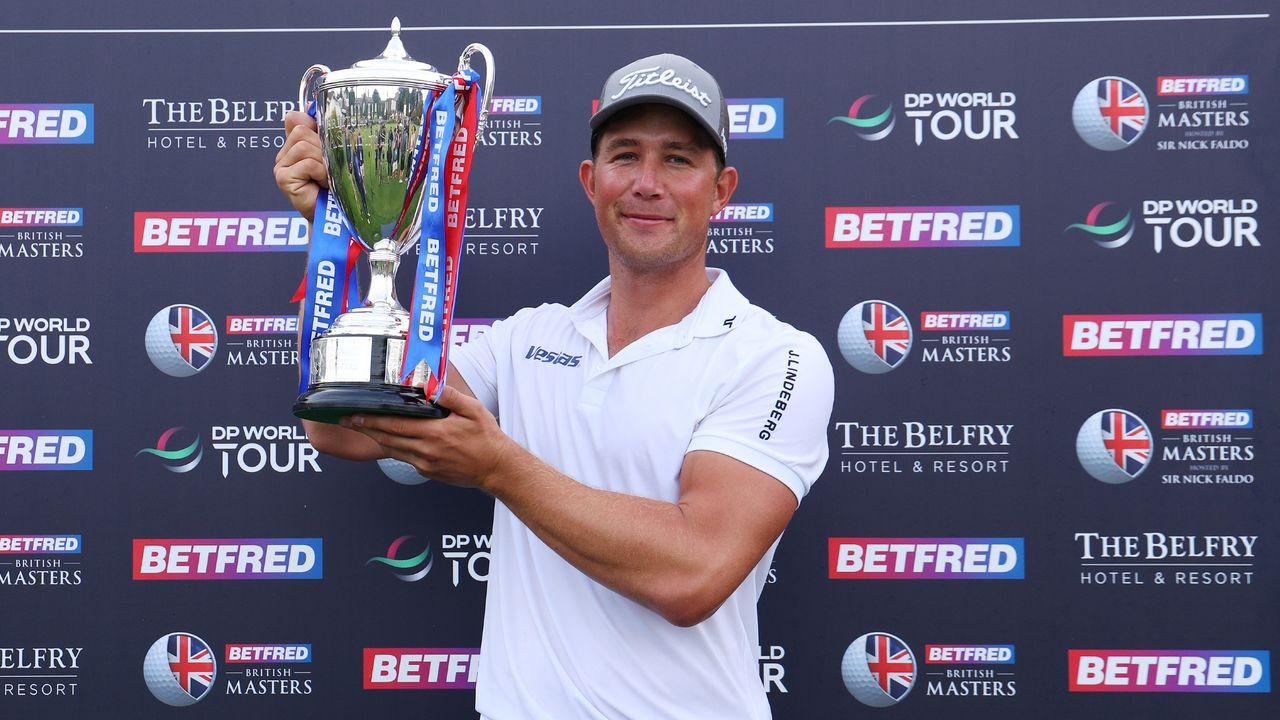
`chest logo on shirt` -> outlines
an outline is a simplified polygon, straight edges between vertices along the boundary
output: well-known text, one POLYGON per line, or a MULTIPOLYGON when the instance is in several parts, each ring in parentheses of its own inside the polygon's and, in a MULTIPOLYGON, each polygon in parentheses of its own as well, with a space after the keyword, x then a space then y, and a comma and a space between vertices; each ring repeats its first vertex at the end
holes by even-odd
POLYGON ((582 357, 581 355, 571 355, 561 352, 549 351, 539 346, 531 345, 528 350, 525 357, 527 359, 556 365, 560 365, 568 367, 575 367, 579 365, 582 357))

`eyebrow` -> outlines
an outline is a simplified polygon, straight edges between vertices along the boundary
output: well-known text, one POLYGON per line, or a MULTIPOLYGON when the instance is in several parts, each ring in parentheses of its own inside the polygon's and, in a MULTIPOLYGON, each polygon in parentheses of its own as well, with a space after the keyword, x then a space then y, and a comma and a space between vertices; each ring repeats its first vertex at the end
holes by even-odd
MULTIPOLYGON (((622 148, 640 147, 640 142, 634 139, 625 137, 617 137, 608 141, 603 148, 606 152, 622 148)), ((692 151, 702 149, 704 145, 696 142, 668 141, 663 144, 663 149, 672 150, 692 151)))

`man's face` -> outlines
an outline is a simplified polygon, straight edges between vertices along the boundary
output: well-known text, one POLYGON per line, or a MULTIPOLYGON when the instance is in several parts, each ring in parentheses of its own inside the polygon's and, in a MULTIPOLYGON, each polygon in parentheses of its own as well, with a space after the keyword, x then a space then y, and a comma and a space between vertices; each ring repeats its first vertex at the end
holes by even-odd
POLYGON ((580 180, 595 209, 596 219, 612 260, 635 272, 651 272, 691 262, 704 263, 709 218, 724 208, 738 182, 735 168, 718 169, 716 154, 704 132, 684 113, 667 105, 651 104, 623 111, 607 123, 599 139, 595 158, 580 165, 580 180))

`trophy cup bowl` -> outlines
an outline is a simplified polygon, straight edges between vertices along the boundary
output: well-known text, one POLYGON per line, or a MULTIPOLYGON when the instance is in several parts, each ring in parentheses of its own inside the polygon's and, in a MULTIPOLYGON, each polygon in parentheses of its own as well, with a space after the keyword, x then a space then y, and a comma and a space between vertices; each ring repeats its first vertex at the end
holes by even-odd
MULTIPOLYGON (((331 423, 356 412, 432 418, 445 416, 449 412, 428 400, 422 388, 430 372, 425 362, 416 367, 405 385, 399 383, 410 314, 396 298, 395 279, 401 256, 415 246, 421 233, 419 213, 426 183, 414 174, 418 147, 425 144, 424 110, 453 78, 409 57, 399 37, 400 24, 397 17, 391 25, 392 36, 382 55, 333 73, 324 65, 314 65, 305 72, 300 87, 300 109, 305 111, 313 99, 331 194, 343 211, 357 243, 370 259, 369 288, 363 305, 339 315, 329 329, 315 338, 311 344, 310 385, 293 406, 295 417, 331 423)), ((494 76, 493 56, 485 46, 471 43, 459 58, 459 71, 469 68, 470 56, 477 51, 485 58, 487 75, 484 96, 480 98, 478 124, 483 128, 494 76)), ((320 222, 324 209, 316 207, 316 222, 320 222)))

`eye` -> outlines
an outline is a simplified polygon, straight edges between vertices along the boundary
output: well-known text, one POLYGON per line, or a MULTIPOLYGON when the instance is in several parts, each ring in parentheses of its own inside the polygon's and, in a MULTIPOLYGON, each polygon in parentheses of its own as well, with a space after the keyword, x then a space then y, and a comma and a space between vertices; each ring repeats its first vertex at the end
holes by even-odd
POLYGON ((692 160, 685 156, 681 155, 672 155, 668 157, 668 162, 681 165, 692 165, 692 160))

